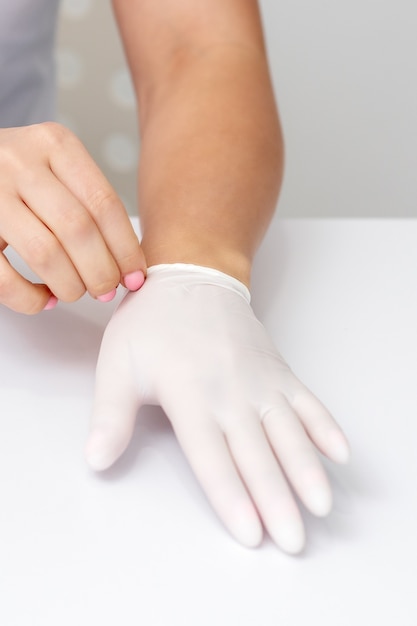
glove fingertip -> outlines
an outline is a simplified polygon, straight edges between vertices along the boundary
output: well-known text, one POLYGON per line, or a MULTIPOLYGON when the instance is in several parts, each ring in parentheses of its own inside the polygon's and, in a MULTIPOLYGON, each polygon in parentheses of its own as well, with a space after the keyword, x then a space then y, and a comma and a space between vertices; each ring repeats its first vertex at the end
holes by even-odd
POLYGON ((306 540, 305 536, 305 532, 303 528, 299 528, 291 525, 287 525, 282 527, 279 532, 279 537, 277 541, 277 545, 286 553, 292 555, 297 555, 301 553, 305 547, 306 540))
POLYGON ((109 468, 121 455, 127 446, 127 443, 123 444, 109 440, 109 437, 104 433, 96 430, 91 433, 87 442, 85 449, 85 457, 88 464, 94 471, 103 471, 109 468))
POLYGON ((232 515, 229 513, 224 519, 231 533, 240 544, 247 548, 255 548, 259 546, 263 539, 263 528, 258 516, 251 504, 243 503, 239 504, 235 503, 235 508, 232 515))
POLYGON ((338 430, 333 430, 329 436, 329 457, 336 463, 343 465, 348 463, 350 459, 351 453, 349 444, 346 438, 342 432, 338 430))
POLYGON ((259 522, 257 524, 243 521, 234 529, 234 535, 238 542, 242 544, 244 547, 251 548, 257 548, 261 544, 263 537, 263 533, 262 528, 259 522))

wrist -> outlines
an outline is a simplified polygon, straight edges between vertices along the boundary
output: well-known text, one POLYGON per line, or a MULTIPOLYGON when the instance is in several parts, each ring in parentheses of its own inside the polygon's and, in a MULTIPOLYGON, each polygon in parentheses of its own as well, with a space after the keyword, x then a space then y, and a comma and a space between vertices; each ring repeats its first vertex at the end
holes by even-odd
POLYGON ((181 284, 185 280, 194 282, 220 286, 237 293, 241 296, 250 304, 251 299, 251 295, 247 286, 240 281, 228 274, 210 267, 184 263, 165 263, 147 267, 147 271, 148 279, 154 275, 181 279, 181 284))
POLYGON ((148 267, 165 264, 187 264, 216 270, 238 280, 248 288, 250 288, 251 260, 243 251, 222 242, 205 241, 200 238, 181 235, 167 239, 162 238, 154 239, 147 237, 145 232, 141 245, 144 251, 148 267))

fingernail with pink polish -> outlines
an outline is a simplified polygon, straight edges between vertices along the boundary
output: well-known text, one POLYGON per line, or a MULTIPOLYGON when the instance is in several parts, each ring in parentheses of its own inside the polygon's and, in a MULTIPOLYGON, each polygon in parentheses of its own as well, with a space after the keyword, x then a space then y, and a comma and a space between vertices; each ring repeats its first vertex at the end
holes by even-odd
POLYGON ((57 304, 58 303, 58 299, 57 297, 52 295, 49 299, 43 310, 45 310, 44 311, 53 309, 57 304))
POLYGON ((96 297, 101 302, 107 303, 114 299, 114 298, 116 295, 116 289, 114 289, 106 294, 104 294, 96 297))
POLYGON ((127 289, 131 291, 136 291, 141 288, 145 281, 145 277, 143 272, 139 270, 128 274, 124 278, 124 283, 127 289))

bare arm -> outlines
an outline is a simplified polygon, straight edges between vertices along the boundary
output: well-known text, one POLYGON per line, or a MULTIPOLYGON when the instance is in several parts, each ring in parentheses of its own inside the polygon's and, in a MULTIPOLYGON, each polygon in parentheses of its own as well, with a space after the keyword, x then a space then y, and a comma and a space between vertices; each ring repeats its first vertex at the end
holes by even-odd
POLYGON ((283 150, 281 131, 270 81, 257 0, 113 0, 138 98, 141 135, 141 159, 139 173, 139 206, 143 237, 143 245, 148 265, 167 262, 187 262, 217 268, 249 284, 252 258, 273 214, 282 178, 283 150))

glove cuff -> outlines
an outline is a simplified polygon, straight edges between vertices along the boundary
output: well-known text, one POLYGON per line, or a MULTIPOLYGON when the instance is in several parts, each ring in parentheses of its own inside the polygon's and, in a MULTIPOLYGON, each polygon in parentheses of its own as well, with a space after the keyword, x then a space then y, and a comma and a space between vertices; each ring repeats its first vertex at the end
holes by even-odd
POLYGON ((153 274, 167 274, 167 275, 175 273, 194 274, 206 277, 211 277, 213 280, 213 284, 217 284, 224 287, 232 290, 243 296, 249 304, 251 300, 250 290, 242 282, 226 273, 220 271, 213 268, 191 264, 183 263, 167 263, 154 265, 147 268, 147 275, 150 276, 153 274))

